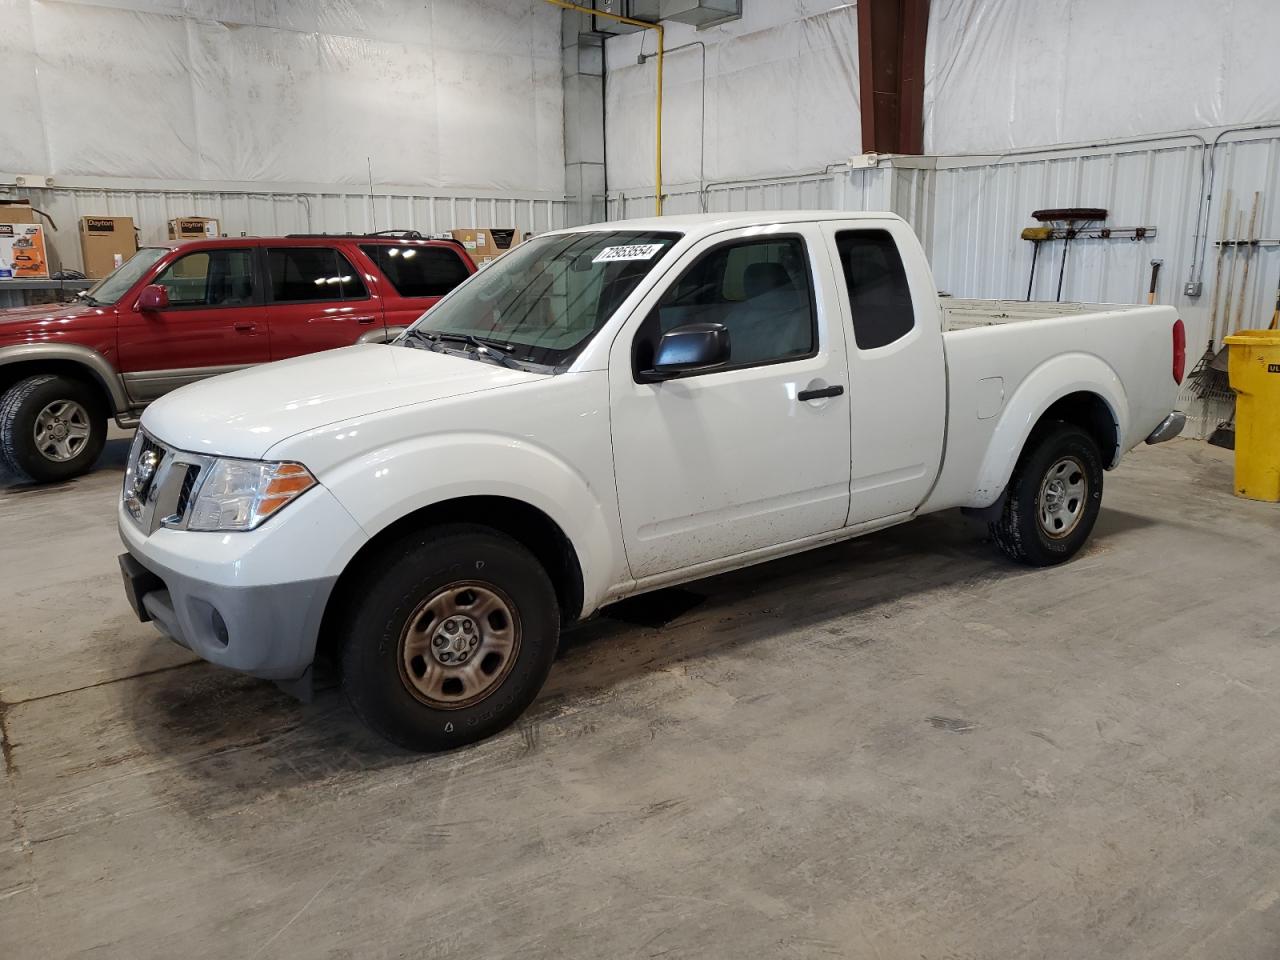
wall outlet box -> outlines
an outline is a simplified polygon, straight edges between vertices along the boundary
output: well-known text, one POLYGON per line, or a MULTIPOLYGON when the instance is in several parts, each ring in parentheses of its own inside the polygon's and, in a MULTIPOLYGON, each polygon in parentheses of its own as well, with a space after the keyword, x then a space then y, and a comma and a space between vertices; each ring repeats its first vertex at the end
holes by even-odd
POLYGON ((1198 281, 1187 281, 1184 286, 1183 291, 1184 296, 1191 298, 1196 298, 1202 295, 1202 282, 1198 281))

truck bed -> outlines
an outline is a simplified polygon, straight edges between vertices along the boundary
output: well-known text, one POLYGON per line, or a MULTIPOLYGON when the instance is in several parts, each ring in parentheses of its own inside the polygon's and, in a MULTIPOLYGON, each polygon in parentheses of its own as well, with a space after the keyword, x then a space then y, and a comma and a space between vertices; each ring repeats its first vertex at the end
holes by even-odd
POLYGON ((940 297, 939 301, 943 312, 943 330, 948 331, 1094 313, 1115 314, 1147 309, 1143 306, 1125 304, 1093 304, 1073 302, 1051 302, 1008 300, 967 299, 940 297))

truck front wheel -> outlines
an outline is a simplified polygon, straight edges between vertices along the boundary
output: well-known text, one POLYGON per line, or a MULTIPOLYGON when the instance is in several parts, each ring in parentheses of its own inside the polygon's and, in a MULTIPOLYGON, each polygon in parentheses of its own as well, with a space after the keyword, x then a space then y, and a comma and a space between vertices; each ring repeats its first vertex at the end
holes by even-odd
POLYGON ((532 554, 516 541, 482 526, 453 525, 436 527, 402 541, 367 572, 344 619, 343 688, 355 713, 378 733, 400 746, 417 751, 439 751, 487 738, 512 723, 535 698, 550 670, 558 645, 559 610, 550 578, 532 554))
POLYGON ((1103 485, 1103 468, 1096 441, 1079 427, 1062 422, 1056 422, 1039 429, 1029 440, 1010 481, 1003 513, 998 521, 990 525, 990 532, 997 545, 1012 559, 1034 566, 1046 566, 1064 562, 1076 554, 1088 539, 1099 514, 1103 485))
POLYGON ((45 374, 29 377, 14 384, 0 396, 0 453, 9 466, 21 476, 36 482, 63 481, 86 473, 101 455, 107 436, 107 418, 100 396, 88 385, 68 377, 45 374))

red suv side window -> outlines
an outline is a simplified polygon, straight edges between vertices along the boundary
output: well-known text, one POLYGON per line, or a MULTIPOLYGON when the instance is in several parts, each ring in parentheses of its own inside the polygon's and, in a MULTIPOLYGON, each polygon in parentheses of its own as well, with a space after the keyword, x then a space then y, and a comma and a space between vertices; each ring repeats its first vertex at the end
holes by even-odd
POLYGON ((409 244, 403 246, 382 244, 364 244, 359 248, 371 259, 402 298, 442 297, 471 275, 466 266, 456 252, 446 248, 409 244))

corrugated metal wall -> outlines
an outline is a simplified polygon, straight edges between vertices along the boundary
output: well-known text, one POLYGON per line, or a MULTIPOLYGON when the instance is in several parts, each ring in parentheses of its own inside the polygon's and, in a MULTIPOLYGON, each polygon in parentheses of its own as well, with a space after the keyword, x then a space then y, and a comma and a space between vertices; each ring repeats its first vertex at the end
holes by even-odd
POLYGON ((217 217, 222 232, 231 236, 247 235, 268 236, 307 232, 362 232, 378 229, 412 229, 428 234, 475 226, 516 227, 522 231, 541 232, 565 225, 565 201, 556 199, 441 195, 379 194, 373 198, 355 193, 188 192, 151 189, 17 189, 16 193, 53 217, 58 229, 47 233, 62 268, 82 269, 77 223, 82 216, 131 216, 139 230, 142 245, 166 240, 168 220, 183 216, 217 217))
MULTIPOLYGON (((1280 238, 1280 125, 1254 130, 1212 131, 1085 147, 1066 147, 993 157, 905 158, 875 167, 733 185, 711 185, 705 194, 708 211, 800 209, 894 210, 910 222, 922 239, 940 290, 962 297, 1020 298, 1026 295, 1033 245, 1019 238, 1034 209, 1073 206, 1104 207, 1111 227, 1155 226, 1155 238, 1076 241, 1070 246, 1062 299, 1128 303, 1145 302, 1152 259, 1163 259, 1158 301, 1176 306, 1188 327, 1189 360, 1199 359, 1207 343, 1215 291, 1216 247, 1227 190, 1231 191, 1232 219, 1241 211, 1247 224, 1255 190, 1261 194, 1257 234, 1263 240, 1280 238), (1208 182, 1211 143, 1221 134, 1220 146, 1213 152, 1212 201, 1206 212, 1200 208, 1202 168, 1208 182), (1183 287, 1194 271, 1204 284, 1200 298, 1185 297, 1183 287)), ((1243 328, 1268 325, 1280 276, 1280 245, 1262 245, 1256 248, 1244 297, 1243 328)), ((1056 242, 1041 247, 1033 298, 1053 299, 1064 244, 1056 242)), ((611 219, 652 214, 652 191, 647 194, 612 194, 607 208, 611 219)), ((666 204, 668 213, 696 212, 701 208, 697 185, 673 189, 666 204)), ((1214 427, 1226 410, 1191 402, 1183 398, 1198 435, 1214 427)), ((1232 321, 1241 302, 1243 267, 1237 270, 1232 321)))

